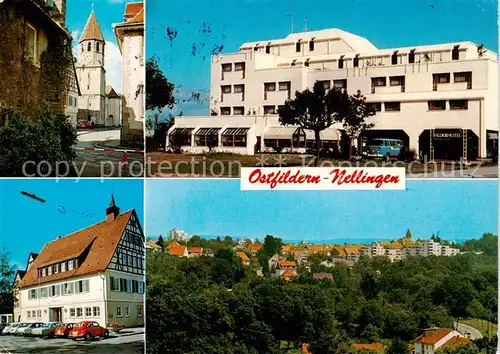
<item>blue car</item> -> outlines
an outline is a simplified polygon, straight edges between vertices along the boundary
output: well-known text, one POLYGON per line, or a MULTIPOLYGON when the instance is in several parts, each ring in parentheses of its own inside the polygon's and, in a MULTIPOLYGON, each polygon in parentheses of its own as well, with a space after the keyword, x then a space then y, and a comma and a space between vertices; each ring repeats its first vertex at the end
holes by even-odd
POLYGON ((371 140, 364 146, 363 153, 364 157, 377 158, 384 158, 388 160, 392 158, 399 158, 403 146, 403 141, 398 139, 375 138, 371 140))

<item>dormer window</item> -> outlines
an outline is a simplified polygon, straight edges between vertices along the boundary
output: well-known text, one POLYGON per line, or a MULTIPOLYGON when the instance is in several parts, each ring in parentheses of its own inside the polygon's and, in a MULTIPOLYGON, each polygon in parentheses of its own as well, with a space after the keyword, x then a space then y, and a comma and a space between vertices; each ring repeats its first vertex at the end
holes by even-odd
POLYGON ((68 271, 71 270, 75 269, 74 268, 74 260, 69 260, 68 263, 68 271))
POLYGON ((52 266, 48 266, 50 267, 47 267, 49 277, 51 274, 52 276, 52 266))
POLYGON ((457 45, 456 47, 455 45, 452 51, 452 60, 459 60, 459 46, 457 45))
POLYGON ((309 51, 314 51, 314 43, 315 45, 314 41, 314 38, 312 38, 309 42, 309 51))
POLYGON ((66 262, 62 262, 64 263, 61 263, 61 272, 65 272, 66 270, 66 262))
POLYGON ((59 272, 59 264, 56 264, 53 266, 54 270, 54 274, 60 273, 59 272))
POLYGON ((301 46, 300 39, 296 44, 296 52, 301 52, 301 46))
POLYGON ((408 63, 415 63, 415 49, 414 49, 410 51, 408 58, 408 63))
POLYGON ((42 268, 41 271, 41 276, 44 277, 46 276, 46 268, 42 268))

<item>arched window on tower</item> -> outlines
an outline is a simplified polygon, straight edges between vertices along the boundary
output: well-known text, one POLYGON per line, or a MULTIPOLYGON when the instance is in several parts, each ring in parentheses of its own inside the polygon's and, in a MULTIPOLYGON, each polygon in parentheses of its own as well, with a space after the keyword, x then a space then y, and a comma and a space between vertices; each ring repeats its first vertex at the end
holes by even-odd
POLYGON ((82 43, 81 47, 81 51, 84 52, 84 46, 82 43))
POLYGON ((96 44, 96 52, 99 52, 100 50, 100 45, 98 41, 96 44))
POLYGON ((91 49, 91 42, 88 43, 87 51, 89 51, 90 53, 91 49))

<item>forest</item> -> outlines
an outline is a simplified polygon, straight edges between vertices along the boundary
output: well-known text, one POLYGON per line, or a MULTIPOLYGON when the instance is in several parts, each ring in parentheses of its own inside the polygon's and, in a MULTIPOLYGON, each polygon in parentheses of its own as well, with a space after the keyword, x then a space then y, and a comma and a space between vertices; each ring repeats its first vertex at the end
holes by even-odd
MULTIPOLYGON (((151 353, 284 354, 301 353, 302 344, 307 343, 309 352, 315 354, 362 353, 353 348, 352 343, 383 343, 388 354, 402 354, 410 352, 413 340, 425 329, 433 326, 451 328, 455 322, 471 318, 480 323, 497 323, 497 235, 485 234, 481 239, 465 243, 460 247, 464 253, 454 257, 414 257, 391 263, 384 257, 362 258, 351 268, 340 266, 322 269, 313 255, 308 259, 309 267, 300 266, 298 279, 293 281, 257 275, 253 266, 244 266, 233 250, 235 242, 227 237, 222 240, 195 239, 206 247, 214 246, 214 255, 189 258, 174 257, 163 251, 147 251, 147 351, 151 353), (312 270, 332 273, 333 279, 312 279, 312 270)), ((490 335, 459 348, 444 350, 446 354, 491 353, 496 352, 496 337, 492 330, 490 335)), ((263 250, 274 249, 265 245, 263 250)), ((276 244, 277 238, 268 241, 276 244)))

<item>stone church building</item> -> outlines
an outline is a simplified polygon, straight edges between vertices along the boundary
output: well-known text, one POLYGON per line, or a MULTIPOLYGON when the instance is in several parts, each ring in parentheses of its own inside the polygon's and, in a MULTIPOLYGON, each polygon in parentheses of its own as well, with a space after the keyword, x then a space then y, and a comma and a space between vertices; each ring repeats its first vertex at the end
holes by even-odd
POLYGON ((92 11, 80 38, 76 70, 81 93, 78 102, 78 115, 77 120, 79 124, 91 122, 94 127, 117 127, 121 126, 121 104, 122 96, 117 93, 114 88, 106 84, 105 55, 105 49, 106 43, 94 11, 92 11))

